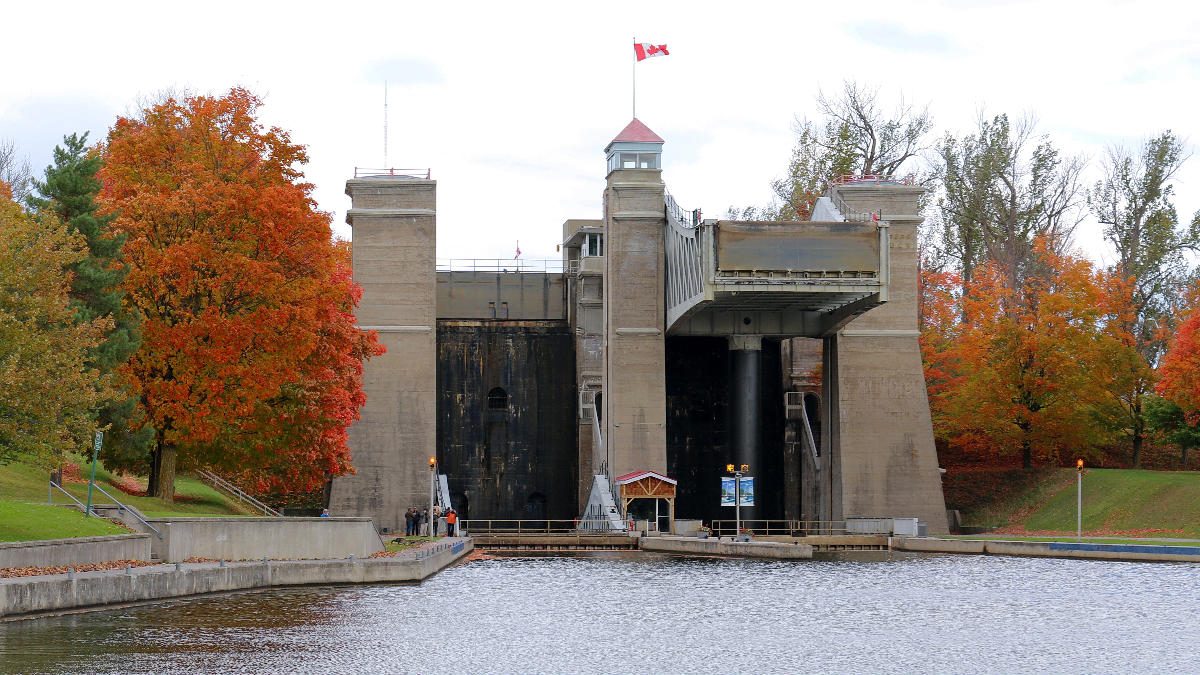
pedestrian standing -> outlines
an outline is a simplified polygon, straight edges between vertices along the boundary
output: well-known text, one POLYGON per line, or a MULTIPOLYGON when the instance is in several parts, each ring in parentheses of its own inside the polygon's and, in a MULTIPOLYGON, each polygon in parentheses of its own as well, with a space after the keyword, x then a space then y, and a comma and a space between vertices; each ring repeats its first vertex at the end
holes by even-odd
POLYGON ((433 530, 433 535, 436 537, 440 528, 440 521, 442 514, 442 508, 438 505, 433 506, 433 516, 431 522, 433 530))
POLYGON ((410 507, 405 513, 406 529, 405 537, 414 536, 414 508, 410 507))
POLYGON ((456 511, 452 508, 447 510, 446 518, 447 526, 447 536, 451 537, 455 536, 457 516, 456 511))
POLYGON ((417 518, 418 525, 424 523, 426 527, 425 533, 427 534, 432 531, 429 525, 429 512, 427 507, 422 509, 420 514, 418 514, 418 520, 417 518))

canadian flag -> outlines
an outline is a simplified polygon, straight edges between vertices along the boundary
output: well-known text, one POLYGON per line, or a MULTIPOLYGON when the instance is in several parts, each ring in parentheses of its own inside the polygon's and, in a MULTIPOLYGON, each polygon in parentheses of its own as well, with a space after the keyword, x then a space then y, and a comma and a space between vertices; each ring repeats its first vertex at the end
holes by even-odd
POLYGON ((645 59, 653 57, 669 55, 666 44, 659 45, 655 45, 648 43, 635 43, 634 47, 637 61, 639 62, 645 59))

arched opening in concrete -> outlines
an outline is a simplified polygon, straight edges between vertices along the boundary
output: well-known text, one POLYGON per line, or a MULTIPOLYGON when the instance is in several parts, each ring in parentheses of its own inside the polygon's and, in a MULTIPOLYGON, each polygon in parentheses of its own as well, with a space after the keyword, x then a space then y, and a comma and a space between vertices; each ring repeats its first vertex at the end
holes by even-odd
POLYGON ((508 395, 505 389, 499 387, 495 387, 488 391, 487 402, 488 411, 502 411, 507 409, 508 405, 508 395))

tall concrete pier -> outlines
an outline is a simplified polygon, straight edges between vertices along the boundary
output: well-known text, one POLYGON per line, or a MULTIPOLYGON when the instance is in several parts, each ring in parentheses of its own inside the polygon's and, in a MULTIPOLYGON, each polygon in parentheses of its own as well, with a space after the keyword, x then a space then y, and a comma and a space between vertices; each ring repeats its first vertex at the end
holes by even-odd
POLYGON ((404 510, 429 501, 428 458, 436 455, 436 353, 435 334, 436 312, 436 181, 414 177, 383 175, 347 180, 346 191, 353 201, 345 219, 353 229, 352 261, 355 279, 364 290, 356 315, 361 328, 377 331, 388 352, 365 363, 363 379, 367 401, 361 411, 362 419, 349 428, 349 442, 357 475, 335 478, 331 489, 330 510, 338 515, 371 515, 377 527, 396 530, 402 527, 404 510))
POLYGON ((918 214, 918 199, 924 188, 900 183, 860 181, 831 188, 847 209, 876 214, 889 226, 890 273, 888 302, 858 317, 825 341, 827 394, 825 400, 830 402, 829 440, 838 450, 834 476, 842 484, 829 492, 834 504, 833 520, 851 516, 908 513, 927 523, 931 534, 947 532, 946 517, 918 338, 917 309, 917 228, 923 219, 918 214))

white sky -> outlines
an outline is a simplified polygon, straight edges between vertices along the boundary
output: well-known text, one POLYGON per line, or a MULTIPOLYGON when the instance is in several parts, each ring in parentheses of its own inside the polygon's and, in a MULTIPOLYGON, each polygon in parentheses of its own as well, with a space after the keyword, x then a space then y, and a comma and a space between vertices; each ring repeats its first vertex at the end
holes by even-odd
MULTIPOLYGON (((221 94, 234 84, 247 86, 264 98, 263 120, 290 131, 294 141, 308 146, 311 161, 305 170, 322 208, 333 213, 336 234, 350 238, 343 185, 356 166, 382 167, 383 80, 389 80, 389 165, 402 168, 431 167, 438 184, 438 258, 512 258, 518 239, 525 258, 555 258, 563 219, 599 217, 605 169, 602 149, 630 119, 631 38, 668 45, 671 55, 638 64, 638 117, 665 139, 663 180, 682 206, 720 216, 730 205, 766 204, 771 180, 786 171, 796 115, 813 117, 817 90, 836 92, 845 78, 880 88, 887 107, 902 93, 910 101, 930 104, 938 134, 970 132, 978 112, 1036 113, 1042 130, 1064 151, 1091 156, 1091 184, 1106 144, 1135 144, 1168 127, 1194 145, 1200 138, 1200 8, 1186 2, 651 2, 546 2, 166 3, 160 2, 8 3, 4 9, 6 66, 0 80, 0 137, 14 140, 40 173, 64 133, 86 130, 101 139, 118 115, 135 110, 137 99, 169 87, 221 94)), ((1183 220, 1200 209, 1200 157, 1194 157, 1179 175, 1175 204, 1183 220)), ((1093 259, 1106 259, 1096 223, 1089 219, 1077 231, 1077 244, 1093 259)))

